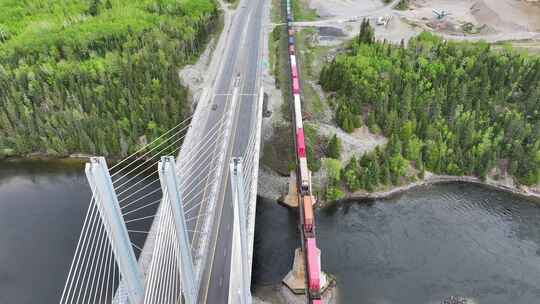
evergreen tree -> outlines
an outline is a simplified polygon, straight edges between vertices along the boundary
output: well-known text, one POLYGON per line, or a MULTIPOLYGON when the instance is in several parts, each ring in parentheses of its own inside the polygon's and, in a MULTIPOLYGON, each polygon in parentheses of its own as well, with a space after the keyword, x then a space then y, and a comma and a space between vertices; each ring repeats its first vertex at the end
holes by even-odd
POLYGON ((101 3, 100 0, 91 0, 91 3, 88 10, 88 13, 93 16, 97 16, 99 13, 99 8, 101 3))
POLYGON ((328 151, 327 156, 336 159, 340 159, 341 152, 342 148, 341 140, 334 134, 329 142, 327 150, 328 151))
POLYGON ((372 44, 374 41, 374 31, 370 24, 369 19, 364 18, 361 24, 360 32, 358 38, 358 42, 363 43, 372 44))

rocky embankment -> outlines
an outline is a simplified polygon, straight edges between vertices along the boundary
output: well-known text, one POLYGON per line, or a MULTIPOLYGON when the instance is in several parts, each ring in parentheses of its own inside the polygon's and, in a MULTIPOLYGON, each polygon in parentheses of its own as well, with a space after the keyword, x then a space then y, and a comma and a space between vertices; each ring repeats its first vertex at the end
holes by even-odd
POLYGON ((352 201, 362 199, 381 199, 386 198, 406 192, 418 187, 442 183, 472 183, 511 193, 523 197, 540 201, 540 187, 530 187, 514 184, 510 179, 500 180, 496 180, 489 178, 485 180, 472 176, 463 176, 439 175, 428 172, 426 172, 424 179, 399 186, 396 186, 388 189, 370 192, 360 191, 346 194, 348 195, 341 201, 352 201))

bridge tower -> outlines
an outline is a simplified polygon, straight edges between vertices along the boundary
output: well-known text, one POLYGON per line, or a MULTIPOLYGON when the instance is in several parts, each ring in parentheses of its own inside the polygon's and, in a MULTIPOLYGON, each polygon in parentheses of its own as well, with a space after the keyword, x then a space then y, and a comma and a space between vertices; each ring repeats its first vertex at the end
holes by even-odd
POLYGON ((115 258, 117 260, 119 269, 126 287, 129 300, 131 304, 142 304, 144 297, 144 288, 143 279, 136 259, 122 214, 119 203, 105 159, 102 157, 92 157, 86 165, 85 172, 97 203, 100 216, 105 226, 109 241, 112 246, 115 258))
POLYGON ((179 256, 180 274, 182 282, 182 288, 184 292, 184 297, 187 304, 197 304, 197 291, 195 281, 195 273, 188 232, 181 193, 177 179, 175 161, 173 156, 163 156, 158 165, 158 170, 163 190, 164 199, 169 201, 179 247, 179 256))

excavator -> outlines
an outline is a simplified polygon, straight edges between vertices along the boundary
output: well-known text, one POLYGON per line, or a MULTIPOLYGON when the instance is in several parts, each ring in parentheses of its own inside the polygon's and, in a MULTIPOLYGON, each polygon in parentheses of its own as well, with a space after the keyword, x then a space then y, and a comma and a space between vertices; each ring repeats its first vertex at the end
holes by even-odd
POLYGON ((433 13, 435 14, 437 19, 440 20, 441 20, 445 17, 451 14, 451 13, 444 10, 438 11, 440 10, 432 9, 433 13))

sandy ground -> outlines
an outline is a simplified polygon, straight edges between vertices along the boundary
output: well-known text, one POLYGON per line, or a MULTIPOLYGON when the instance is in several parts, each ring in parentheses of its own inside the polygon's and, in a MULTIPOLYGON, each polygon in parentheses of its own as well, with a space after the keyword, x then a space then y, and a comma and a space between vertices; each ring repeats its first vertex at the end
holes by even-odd
MULTIPOLYGON (((322 20, 307 22, 294 23, 302 27, 331 27, 343 31, 345 37, 336 37, 335 41, 341 42, 352 37, 358 33, 361 20, 366 17, 375 25, 377 17, 388 16, 393 19, 385 26, 375 26, 375 30, 377 38, 397 42, 402 39, 406 40, 424 30, 433 31, 448 39, 467 40, 485 40, 489 42, 505 41, 528 40, 540 41, 540 1, 534 0, 411 0, 410 8, 404 11, 392 10, 397 1, 384 6, 380 0, 309 0, 309 6, 317 10, 322 20), (433 11, 434 9, 438 11, 443 11, 451 13, 439 21, 433 11)), ((332 44, 330 39, 325 39, 325 44, 332 44)))
POLYGON ((540 31, 540 5, 522 0, 414 0, 411 5, 411 9, 399 14, 407 19, 434 27, 440 26, 443 31, 448 27, 454 27, 459 28, 463 24, 470 23, 477 27, 485 27, 485 33, 505 33, 528 32, 535 32, 540 31), (440 21, 435 20, 433 10, 444 11, 451 13, 440 21))
POLYGON ((367 127, 363 126, 350 133, 345 132, 339 128, 329 124, 321 123, 319 126, 319 130, 320 134, 330 137, 334 134, 341 140, 343 149, 341 155, 341 162, 346 163, 353 155, 358 158, 367 152, 373 151, 378 146, 387 144, 387 139, 383 136, 371 133, 367 127))
POLYGON ((383 5, 380 0, 311 0, 309 4, 310 8, 317 10, 318 15, 322 18, 337 17, 352 16, 361 14, 367 11, 372 11, 381 8, 383 5))

